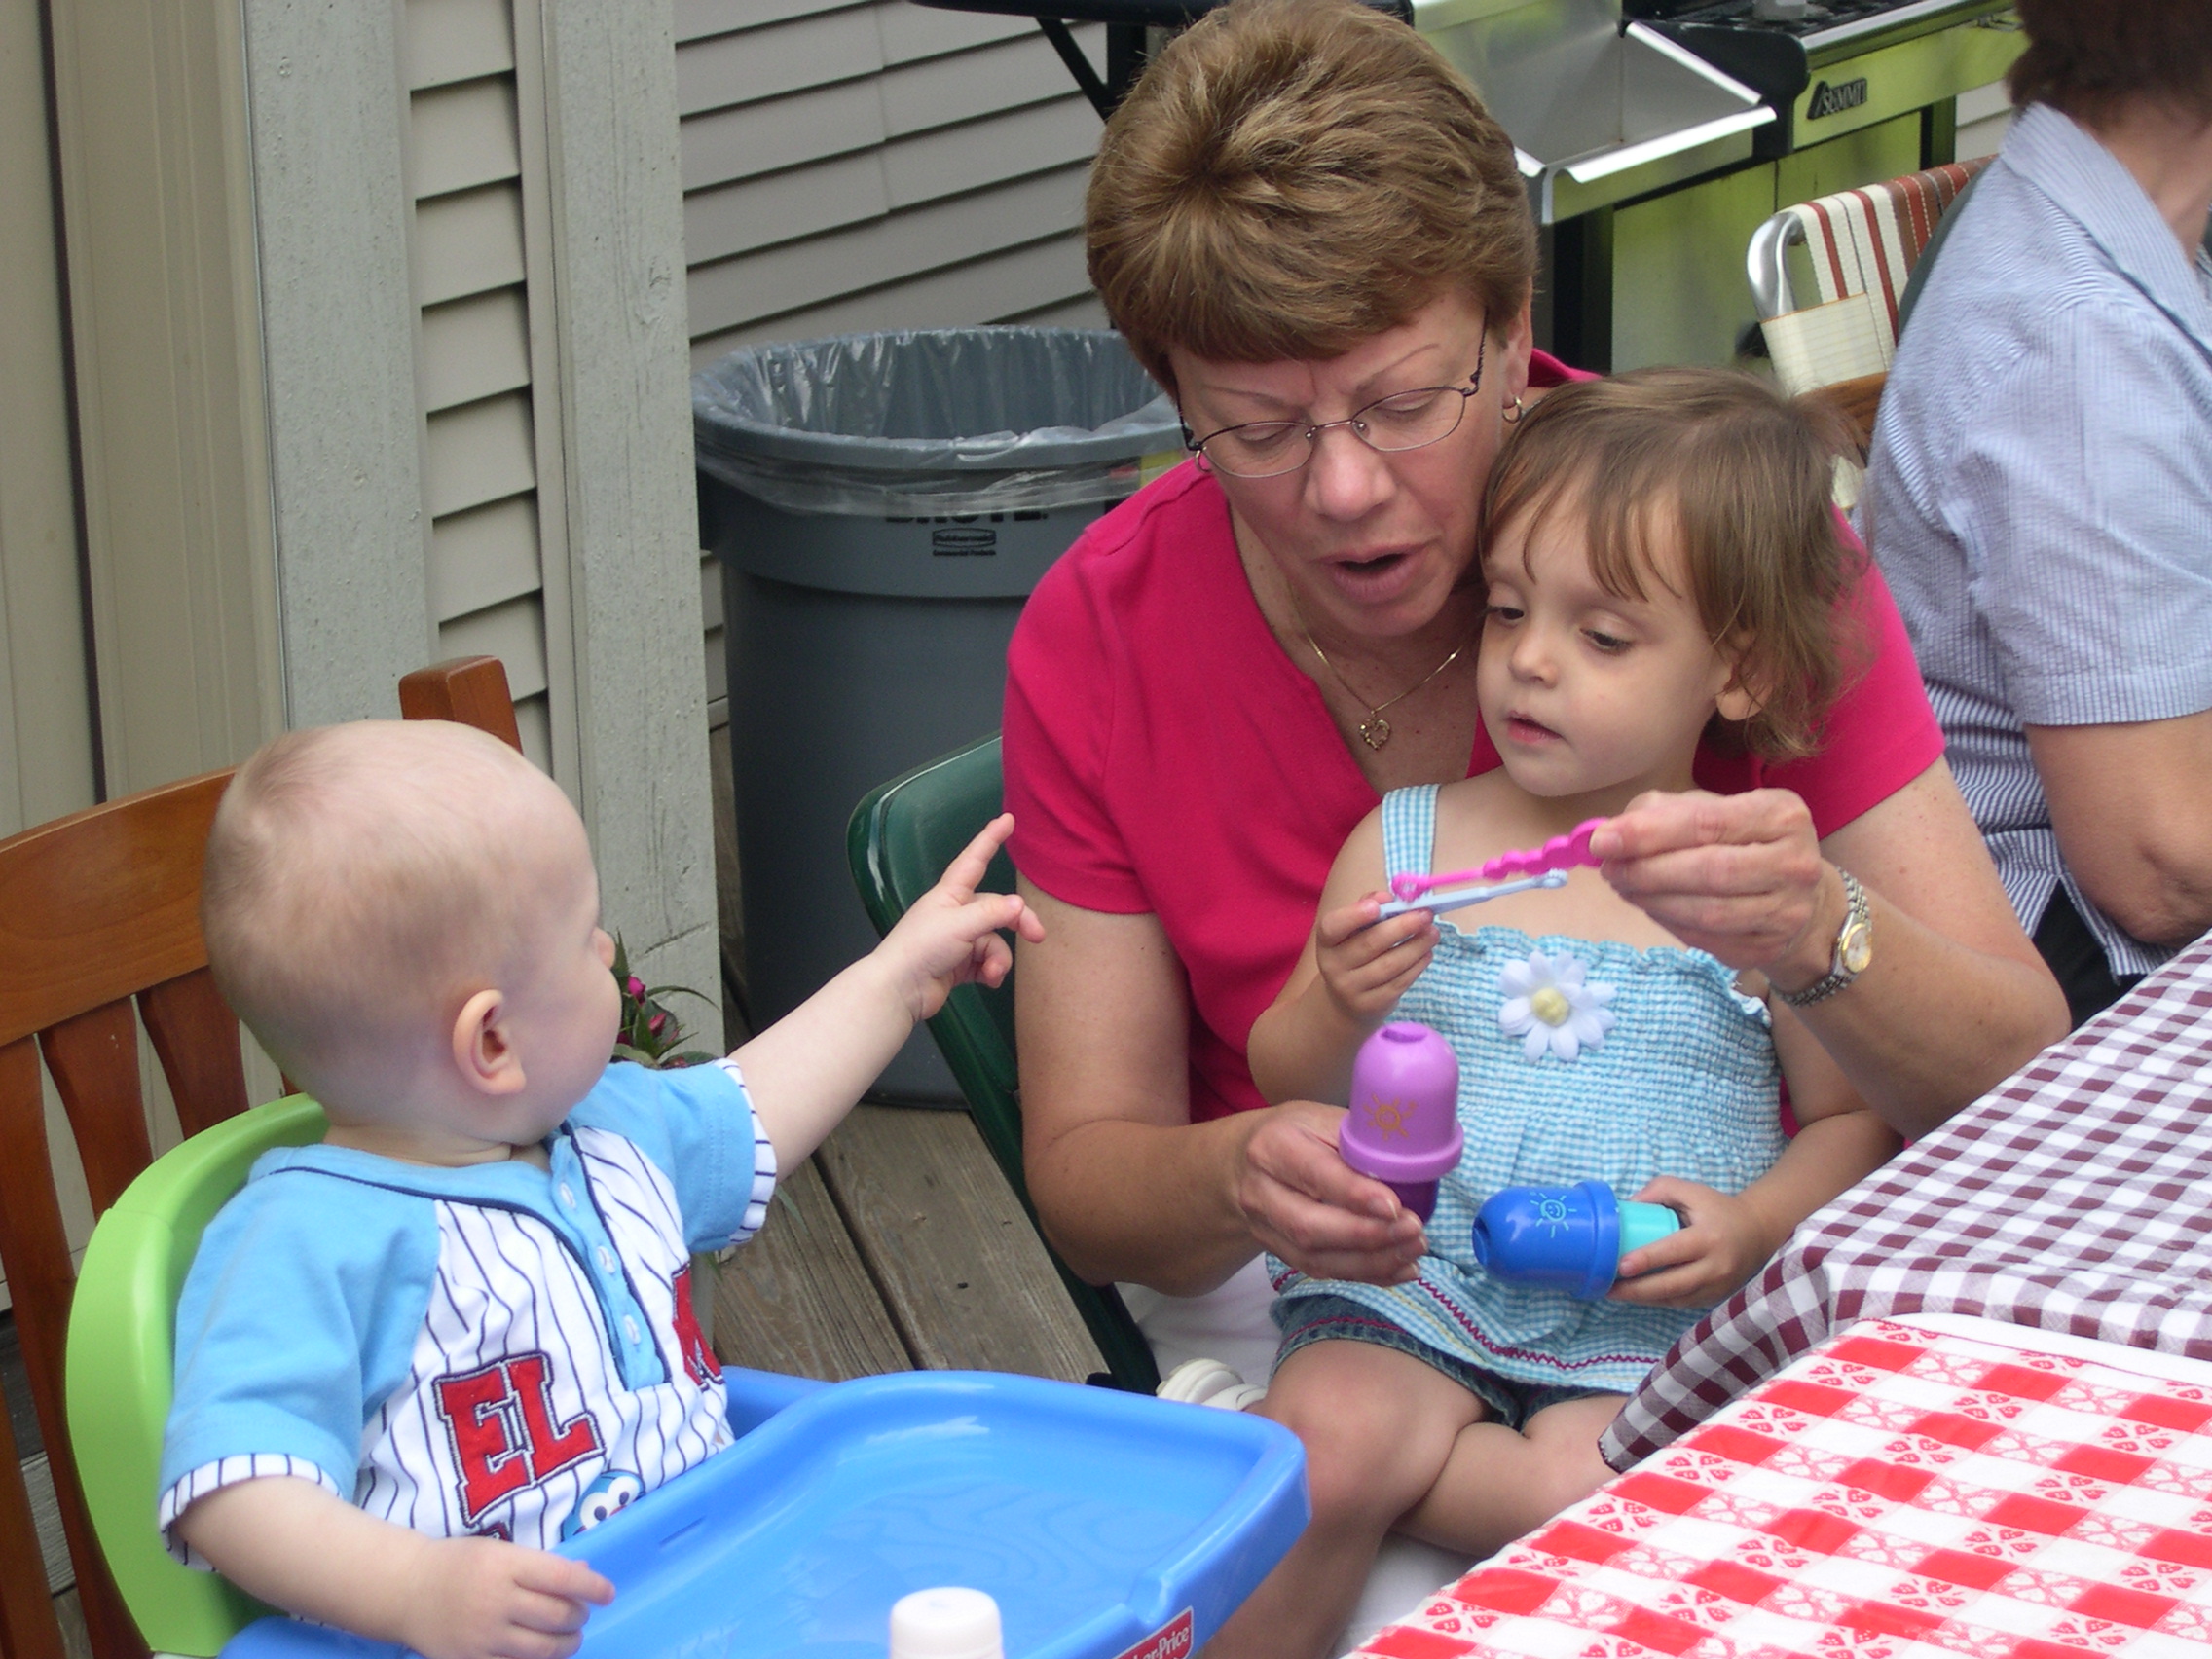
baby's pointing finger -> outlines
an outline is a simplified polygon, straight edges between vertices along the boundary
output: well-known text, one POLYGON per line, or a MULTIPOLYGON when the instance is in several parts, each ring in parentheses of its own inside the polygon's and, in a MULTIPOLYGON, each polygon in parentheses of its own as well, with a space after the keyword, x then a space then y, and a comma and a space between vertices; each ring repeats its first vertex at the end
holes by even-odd
POLYGON ((1001 813, 978 833, 948 866, 940 884, 963 899, 974 894, 984 875, 992 859, 1011 835, 1014 826, 1012 813, 1001 813))

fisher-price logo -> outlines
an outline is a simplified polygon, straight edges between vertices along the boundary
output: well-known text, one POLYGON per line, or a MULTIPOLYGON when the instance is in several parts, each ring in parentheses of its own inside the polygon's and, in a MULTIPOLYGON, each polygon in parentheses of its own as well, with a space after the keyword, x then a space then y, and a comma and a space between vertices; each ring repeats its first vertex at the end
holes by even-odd
POLYGON ((1188 1659, 1194 1648, 1194 1618, 1192 1609, 1186 1608, 1175 1619, 1118 1655, 1115 1659, 1188 1659))

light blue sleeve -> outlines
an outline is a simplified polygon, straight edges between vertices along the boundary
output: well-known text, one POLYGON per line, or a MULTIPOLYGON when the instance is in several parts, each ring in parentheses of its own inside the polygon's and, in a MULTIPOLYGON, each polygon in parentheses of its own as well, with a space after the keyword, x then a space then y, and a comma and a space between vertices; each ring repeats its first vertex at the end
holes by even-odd
POLYGON ((1963 433, 1950 516, 1969 548, 1973 599, 1990 631, 2011 707, 2025 724, 2067 725, 2159 720, 2212 709, 2212 375, 2194 342, 2149 303, 2101 295, 2051 309, 1963 433))
POLYGON ((363 1430, 371 1416, 405 1380, 432 1289, 440 1243, 433 1200, 305 1169, 281 1167, 286 1153, 266 1155, 246 1187, 221 1210, 204 1234, 177 1308, 173 1399, 167 1421, 158 1494, 164 1527, 193 1499, 233 1478, 216 1470, 253 1458, 261 1462, 245 1472, 319 1473, 330 1490, 350 1503, 354 1495, 363 1430), (282 1458, 301 1466, 278 1470, 267 1465, 282 1458))
POLYGON ((627 1062, 613 1063, 569 1119, 574 1124, 619 1133, 639 1146, 670 1181, 683 1219, 688 1247, 707 1252, 748 1240, 763 1222, 777 1176, 775 1153, 733 1063, 719 1061, 658 1071, 627 1062))

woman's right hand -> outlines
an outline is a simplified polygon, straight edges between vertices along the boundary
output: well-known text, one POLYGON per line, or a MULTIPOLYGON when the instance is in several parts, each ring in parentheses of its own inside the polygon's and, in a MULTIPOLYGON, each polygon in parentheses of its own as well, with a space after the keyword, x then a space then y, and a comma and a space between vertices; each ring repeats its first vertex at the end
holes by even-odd
POLYGON ((1386 1285, 1412 1281, 1426 1245, 1421 1222, 1383 1185, 1352 1170, 1338 1154, 1337 1135, 1346 1111, 1309 1101, 1293 1101, 1251 1116, 1260 1120, 1244 1143, 1234 1176, 1235 1200, 1255 1240, 1307 1275, 1386 1285))
POLYGON ((1266 1247, 1308 1273, 1387 1283, 1404 1280, 1421 1251, 1421 1227, 1387 1189, 1345 1166, 1335 1147, 1343 1111, 1303 1099, 1195 1123, 1190 1112, 1190 998, 1181 966, 1156 915, 1097 913, 1067 903, 1022 880, 1021 895, 1046 927, 1044 940, 1021 940, 1015 989, 1026 1171, 1040 1225, 1072 1270, 1094 1283, 1127 1279, 1180 1297, 1215 1289, 1266 1247))
POLYGON ((1393 897, 1385 891, 1367 894, 1351 903, 1321 913, 1315 925, 1315 950, 1320 978, 1332 1003, 1348 1022, 1370 1032, 1385 1021, 1407 989, 1429 964, 1439 936, 1434 918, 1426 910, 1415 910, 1382 921, 1380 908, 1393 897))
POLYGON ((1827 870, 1810 811, 1800 795, 1772 787, 1725 796, 1703 791, 1641 793, 1593 835, 1590 847, 1614 889, 1688 946, 1705 950, 1732 969, 1757 969, 1799 989, 1825 976, 1843 903, 1841 882, 1827 870))

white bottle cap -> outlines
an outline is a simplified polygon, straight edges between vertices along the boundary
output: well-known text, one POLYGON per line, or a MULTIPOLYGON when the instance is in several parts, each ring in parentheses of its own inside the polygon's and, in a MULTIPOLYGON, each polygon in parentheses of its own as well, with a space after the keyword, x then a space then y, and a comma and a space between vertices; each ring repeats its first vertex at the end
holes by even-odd
POLYGON ((890 1616, 890 1659, 1004 1659, 1000 1611, 993 1598, 981 1591, 961 1587, 938 1587, 909 1594, 895 1604, 890 1616))

